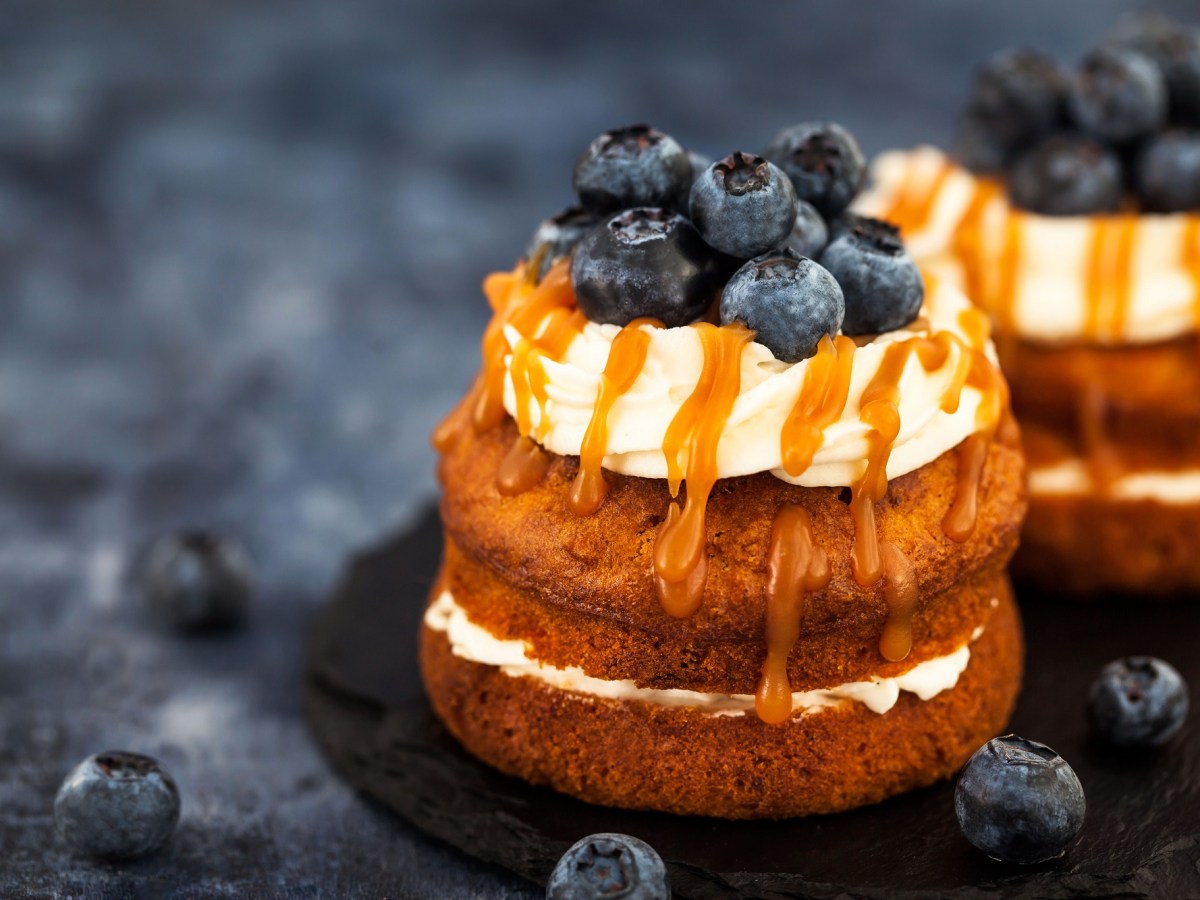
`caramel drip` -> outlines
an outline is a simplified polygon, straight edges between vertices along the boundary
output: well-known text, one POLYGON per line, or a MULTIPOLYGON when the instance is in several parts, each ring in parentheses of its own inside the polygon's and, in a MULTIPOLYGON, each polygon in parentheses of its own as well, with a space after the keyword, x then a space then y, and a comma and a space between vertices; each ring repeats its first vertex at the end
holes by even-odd
POLYGON ((497 470, 496 482, 497 490, 502 496, 511 497, 522 493, 537 485, 544 477, 550 464, 550 456, 535 441, 521 434, 517 439, 497 470))
POLYGON ((887 492, 886 468, 893 444, 900 430, 899 401, 899 381, 916 342, 911 340, 888 345, 878 370, 863 392, 860 407, 860 420, 869 426, 866 466, 862 476, 851 485, 851 511, 855 524, 855 541, 851 559, 855 579, 863 587, 877 583, 882 573, 879 542, 875 526, 874 506, 887 492))
POLYGON ((1112 261, 1112 273, 1110 283, 1111 297, 1111 309, 1107 330, 1111 339, 1119 339, 1125 331, 1129 311, 1132 285, 1132 263, 1138 232, 1138 217, 1133 214, 1125 214, 1120 217, 1117 224, 1116 249, 1112 261))
POLYGON ((608 443, 608 418, 615 401, 632 388, 644 365, 651 337, 642 326, 662 327, 662 323, 653 319, 641 318, 633 321, 623 328, 613 340, 601 379, 592 415, 581 445, 579 469, 570 491, 568 501, 573 512, 581 516, 591 515, 599 508, 607 494, 607 484, 603 477, 601 467, 608 443))
POLYGON ((787 670, 788 657, 799 637, 803 601, 806 594, 823 589, 829 582, 831 573, 827 555, 814 541, 811 519, 804 507, 788 504, 779 509, 773 523, 766 590, 766 631, 767 653, 755 699, 756 710, 760 719, 770 725, 786 721, 792 713, 792 693, 787 670))
POLYGON ((1004 239, 997 268, 993 295, 989 297, 981 305, 992 312, 999 335, 1006 336, 1015 334, 1015 314, 1017 277, 1020 264, 1020 254, 1022 238, 1022 218, 1020 214, 1009 209, 1006 213, 1004 227, 1004 239))
POLYGON ((879 650, 884 659, 895 662, 905 659, 912 650, 912 620, 918 597, 918 586, 912 564, 900 549, 890 542, 884 542, 880 547, 883 565, 885 599, 888 607, 888 616, 880 639, 879 650))
POLYGON ((671 494, 676 497, 684 469, 681 457, 686 449, 686 502, 681 514, 673 502, 655 540, 654 567, 660 600, 667 614, 677 617, 688 617, 698 608, 703 595, 705 558, 705 510, 708 498, 717 477, 717 448, 727 419, 740 390, 740 361, 745 345, 752 339, 752 332, 737 326, 718 326, 702 323, 694 326, 701 341, 704 357, 703 367, 695 389, 682 405, 669 425, 664 440, 663 451, 667 461, 671 494))
POLYGON ((522 338, 514 350, 509 368, 514 394, 518 430, 523 434, 532 434, 534 430, 531 421, 531 403, 536 405, 539 411, 535 438, 542 441, 549 431, 550 424, 546 411, 547 400, 545 360, 557 361, 561 359, 572 341, 587 323, 581 312, 563 307, 551 309, 544 322, 540 334, 533 338, 522 338))
POLYGON ((970 435, 956 448, 957 470, 955 499, 943 520, 943 530, 947 537, 959 544, 969 539, 976 529, 978 510, 978 494, 984 465, 993 435, 981 432, 970 435))
POLYGON ((933 178, 926 183, 914 182, 913 176, 916 163, 915 158, 910 163, 903 182, 891 206, 882 217, 898 227, 903 234, 910 234, 919 230, 927 224, 943 188, 954 170, 953 164, 948 160, 943 163, 933 178))
POLYGON ((988 308, 988 298, 985 293, 990 262, 986 257, 986 249, 983 242, 983 219, 990 204, 1000 195, 1000 185, 994 181, 978 180, 975 186, 973 194, 955 230, 952 242, 952 251, 962 267, 965 294, 976 304, 988 308))
POLYGON ((1188 215, 1183 234, 1183 245, 1181 249, 1181 255, 1184 265, 1193 280, 1193 313, 1194 323, 1200 332, 1200 215, 1188 215))
POLYGON ((554 311, 560 308, 574 310, 575 300, 570 281, 568 260, 559 260, 535 286, 525 277, 525 268, 521 265, 511 273, 495 273, 484 281, 484 291, 494 312, 482 338, 482 387, 476 402, 473 418, 476 429, 481 431, 499 424, 505 416, 503 401, 505 374, 505 358, 509 352, 504 330, 510 324, 522 334, 530 334, 554 311))
POLYGON ((1098 217, 1093 227, 1089 248, 1085 285, 1085 304, 1084 337, 1091 340, 1119 339, 1126 325, 1132 282, 1131 275, 1132 257, 1137 235, 1137 218, 1133 215, 1098 217))
POLYGON ((817 353, 810 359, 798 398, 781 431, 781 455, 784 470, 793 477, 798 477, 809 468, 824 439, 824 429, 842 416, 848 397, 854 353, 857 347, 851 338, 839 335, 835 338, 823 337, 819 343, 817 353))

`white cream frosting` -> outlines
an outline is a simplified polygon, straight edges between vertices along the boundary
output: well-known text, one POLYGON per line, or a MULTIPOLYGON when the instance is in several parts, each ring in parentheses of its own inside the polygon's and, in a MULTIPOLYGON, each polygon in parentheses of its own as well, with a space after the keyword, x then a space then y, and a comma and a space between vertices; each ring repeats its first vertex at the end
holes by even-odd
MULTIPOLYGON (((971 305, 956 287, 942 282, 926 298, 921 318, 909 328, 885 334, 855 351, 848 401, 840 418, 824 430, 824 439, 809 468, 796 479, 782 469, 781 431, 798 398, 810 360, 790 364, 779 361, 763 344, 748 343, 741 355, 741 388, 720 438, 717 453, 718 477, 725 478, 769 471, 784 480, 804 486, 850 486, 865 470, 870 427, 859 419, 861 393, 878 370, 889 343, 948 330, 970 345, 959 315, 971 305)), ((618 398, 610 411, 605 469, 628 475, 655 478, 667 478, 667 463, 661 447, 668 426, 699 380, 704 352, 694 327, 656 329, 646 326, 650 339, 645 365, 628 392, 618 398)), ((901 427, 886 469, 889 480, 926 465, 979 429, 976 413, 982 394, 971 386, 964 387, 958 409, 952 415, 941 410, 940 402, 964 351, 956 344, 942 368, 928 373, 914 353, 909 358, 899 383, 901 427)), ((545 360, 548 427, 538 441, 547 449, 559 455, 578 455, 591 417, 609 351, 619 327, 588 322, 559 362, 545 360)), ((510 372, 506 374, 504 401, 507 412, 516 417, 516 399, 510 372)), ((542 415, 538 402, 530 399, 529 411, 535 434, 542 415)), ((511 351, 525 337, 510 326, 505 333, 511 351)), ((995 361, 990 343, 985 352, 995 361)))
MULTIPOLYGON (((664 706, 694 708, 712 715, 739 716, 754 712, 754 695, 710 693, 676 689, 639 688, 633 680, 608 680, 587 675, 578 667, 559 668, 531 658, 529 645, 521 640, 497 638, 471 620, 449 591, 443 590, 425 612, 424 621, 429 628, 446 635, 455 656, 475 663, 497 667, 509 677, 530 677, 556 688, 601 698, 617 700, 636 700, 664 706)), ((971 658, 969 642, 948 655, 924 661, 898 676, 844 684, 831 688, 793 693, 793 713, 807 714, 851 702, 859 702, 876 714, 887 713, 896 703, 902 690, 924 701, 954 687, 971 658)), ((984 630, 981 625, 971 636, 971 642, 977 640, 984 630)))
MULTIPOLYGON (((1152 501, 1167 505, 1179 504, 1184 505, 1200 503, 1200 469, 1174 471, 1142 470, 1123 473, 1108 485, 1106 496, 1114 501, 1152 501)), ((1072 458, 1053 465, 1033 468, 1029 472, 1029 489, 1031 494, 1045 496, 1090 494, 1096 487, 1085 460, 1072 458)))
MULTIPOLYGON (((1098 217, 1078 216, 1053 217, 1022 212, 1014 291, 1013 327, 1020 336, 1052 343, 1086 339, 1088 263, 1098 217)), ((1145 214, 1138 216, 1130 262, 1128 311, 1120 334, 1102 334, 1092 338, 1103 343, 1146 343, 1178 337, 1197 330, 1196 283, 1185 262, 1183 253, 1188 214, 1145 214)), ((962 284, 962 268, 952 251, 954 233, 974 194, 978 179, 964 169, 955 166, 939 190, 925 226, 903 235, 911 254, 924 268, 962 284)), ((881 154, 872 166, 873 187, 855 202, 855 211, 879 217, 891 208, 903 184, 930 187, 949 159, 932 146, 881 154)), ((1011 208, 1003 190, 989 204, 981 224, 985 268, 996 272, 1004 239, 1006 217, 1011 208)))

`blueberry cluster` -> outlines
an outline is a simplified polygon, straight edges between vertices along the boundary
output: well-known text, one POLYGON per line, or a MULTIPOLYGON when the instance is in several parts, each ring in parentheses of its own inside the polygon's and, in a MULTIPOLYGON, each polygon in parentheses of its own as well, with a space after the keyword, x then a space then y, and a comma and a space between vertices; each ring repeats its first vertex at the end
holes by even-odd
POLYGON ((978 69, 956 137, 954 152, 960 163, 980 174, 1007 176, 1011 198, 1017 206, 1045 215, 1080 215, 1117 211, 1133 200, 1146 212, 1169 212, 1200 209, 1200 30, 1184 26, 1156 13, 1123 19, 1097 48, 1087 53, 1074 73, 1066 72, 1053 58, 1032 49, 1004 50, 978 69))
POLYGON ((576 162, 573 181, 579 204, 541 223, 526 253, 540 278, 552 262, 570 254, 572 283, 580 309, 591 321, 624 325, 639 317, 656 318, 669 327, 687 325, 714 312, 722 324, 741 323, 780 359, 791 363, 813 356, 823 335, 869 335, 899 328, 916 318, 925 295, 921 276, 893 226, 846 212, 866 177, 865 159, 854 137, 840 125, 813 122, 782 130, 760 155, 739 151, 711 163, 654 128, 638 125, 607 131, 592 142, 576 162))

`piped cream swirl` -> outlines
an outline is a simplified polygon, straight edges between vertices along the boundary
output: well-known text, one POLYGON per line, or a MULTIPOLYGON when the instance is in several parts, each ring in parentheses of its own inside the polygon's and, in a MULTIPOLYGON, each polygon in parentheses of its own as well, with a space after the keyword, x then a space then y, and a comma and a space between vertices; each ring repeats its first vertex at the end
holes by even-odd
MULTIPOLYGON (((1012 288, 1005 313, 1012 331, 1023 338, 1047 342, 1146 343, 1179 337, 1196 331, 1200 314, 1200 217, 1186 213, 1129 215, 1128 247, 1119 249, 1119 230, 1099 231, 1124 216, 1045 216, 1014 209, 1003 190, 993 191, 980 215, 971 251, 985 278, 1007 277, 1012 288), (1097 307, 1096 280, 1109 284, 1119 278, 1124 292, 1119 316, 1097 307), (1107 269, 1122 252, 1128 258, 1120 274, 1107 269)), ((885 217, 907 202, 921 211, 919 221, 903 227, 905 243, 922 268, 967 287, 969 280, 956 238, 983 181, 955 164, 939 150, 927 146, 908 151, 892 151, 880 155, 871 168, 874 186, 855 203, 856 212, 885 217)), ((984 306, 990 306, 989 297, 971 297, 984 306)))
MULTIPOLYGON (((938 367, 929 371, 916 353, 909 354, 898 383, 900 428, 885 470, 889 480, 924 466, 982 428, 977 412, 984 396, 971 384, 962 387, 957 408, 946 412, 944 398, 953 391, 965 355, 982 339, 987 356, 994 361, 994 350, 970 323, 979 317, 960 291, 952 285, 936 279, 919 318, 909 327, 882 335, 855 350, 847 401, 839 417, 824 429, 821 443, 809 467, 797 477, 784 471, 781 434, 802 390, 811 359, 792 364, 778 361, 767 347, 751 341, 740 357, 740 388, 717 447, 717 474, 720 479, 768 471, 789 482, 806 486, 850 486, 864 473, 872 427, 860 419, 860 399, 882 364, 888 347, 901 341, 927 339, 946 331, 953 337, 948 355, 938 367)), ((697 329, 644 327, 649 339, 645 361, 635 381, 614 403, 608 418, 608 439, 602 467, 620 474, 663 479, 669 474, 663 446, 667 428, 700 379, 705 357, 697 329)), ((560 455, 578 455, 593 412, 606 363, 619 327, 587 322, 559 360, 538 359, 544 375, 544 401, 525 393, 530 431, 544 448, 560 455)), ((509 414, 519 419, 512 374, 513 352, 526 340, 537 337, 546 324, 545 319, 527 335, 510 325, 503 332, 510 352, 505 362, 504 404, 509 414)))

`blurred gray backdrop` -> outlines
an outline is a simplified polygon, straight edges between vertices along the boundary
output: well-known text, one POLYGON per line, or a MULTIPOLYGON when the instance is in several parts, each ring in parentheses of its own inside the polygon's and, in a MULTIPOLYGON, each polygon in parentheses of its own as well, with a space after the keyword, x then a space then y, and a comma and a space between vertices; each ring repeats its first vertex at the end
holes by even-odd
MULTIPOLYGON (((708 155, 761 147, 779 127, 809 118, 835 118, 856 132, 867 151, 947 138, 973 63, 1013 43, 1043 47, 1072 62, 1129 3, 1109 1, 705 3, 508 3, 473 0, 50 3, 0 0, 0 895, 41 897, 208 896, 480 897, 538 896, 528 884, 433 843, 343 786, 318 757, 299 716, 298 688, 306 630, 348 553, 405 524, 434 494, 428 432, 472 377, 486 308, 477 286, 488 271, 511 266, 538 221, 569 202, 573 158, 599 130, 647 120, 708 155), (175 772, 184 794, 184 817, 175 842, 160 858, 124 867, 101 866, 73 856, 53 834, 51 799, 61 777, 81 756, 112 746, 156 754, 175 772), (250 628, 228 639, 179 640, 150 624, 126 573, 150 537, 197 524, 239 536, 255 557, 262 592, 250 628)), ((1180 13, 1193 3, 1157 4, 1180 13)))

